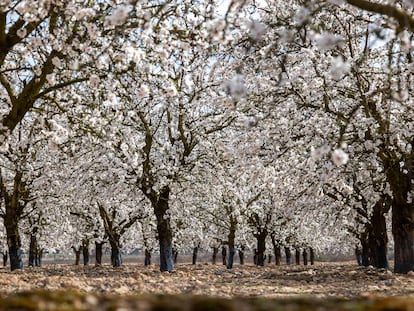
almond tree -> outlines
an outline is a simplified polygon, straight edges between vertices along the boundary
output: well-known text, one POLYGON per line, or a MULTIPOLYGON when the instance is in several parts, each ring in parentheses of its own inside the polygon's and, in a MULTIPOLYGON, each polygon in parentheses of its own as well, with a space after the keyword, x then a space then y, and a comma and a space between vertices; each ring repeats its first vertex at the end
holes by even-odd
MULTIPOLYGON (((395 272, 406 273, 413 268, 414 254, 412 250, 414 226, 412 222, 413 208, 411 201, 411 135, 409 130, 411 126, 410 108, 411 77, 409 73, 411 64, 411 42, 412 38, 408 3, 403 4, 403 9, 396 9, 391 5, 361 1, 346 1, 350 4, 365 10, 352 9, 344 3, 334 2, 324 3, 308 2, 305 6, 293 7, 286 3, 284 12, 269 1, 261 11, 267 14, 268 31, 261 45, 255 45, 256 50, 279 61, 271 76, 277 78, 267 84, 269 92, 278 93, 295 100, 304 113, 326 114, 324 119, 330 119, 337 123, 337 135, 325 139, 337 144, 331 158, 339 164, 345 163, 352 152, 347 155, 340 147, 344 142, 353 147, 360 143, 360 138, 356 141, 351 138, 358 136, 372 146, 371 153, 386 178, 392 198, 393 232, 395 247, 395 272), (383 14, 376 16, 370 12, 383 14)), ((267 64, 266 56, 263 65, 267 64)))

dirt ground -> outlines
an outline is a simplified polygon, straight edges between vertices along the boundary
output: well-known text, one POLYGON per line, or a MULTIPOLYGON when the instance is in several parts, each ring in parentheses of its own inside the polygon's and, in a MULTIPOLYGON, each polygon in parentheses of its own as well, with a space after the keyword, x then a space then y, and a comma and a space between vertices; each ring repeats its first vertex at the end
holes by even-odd
POLYGON ((157 265, 146 267, 136 264, 127 264, 120 268, 113 268, 107 264, 101 267, 65 265, 46 265, 40 268, 26 268, 22 271, 11 271, 7 268, 0 268, 0 294, 4 296, 25 291, 40 289, 45 289, 49 291, 62 290, 75 290, 83 293, 133 295, 139 294, 196 295, 231 298, 236 297, 258 297, 281 298, 303 297, 322 298, 332 297, 343 298, 414 295, 414 272, 407 275, 400 275, 372 268, 359 267, 353 262, 342 262, 340 263, 317 263, 313 266, 279 266, 270 265, 263 267, 256 267, 252 265, 236 266, 231 270, 227 270, 223 265, 201 264, 197 265, 185 264, 178 264, 175 271, 161 273, 157 265))

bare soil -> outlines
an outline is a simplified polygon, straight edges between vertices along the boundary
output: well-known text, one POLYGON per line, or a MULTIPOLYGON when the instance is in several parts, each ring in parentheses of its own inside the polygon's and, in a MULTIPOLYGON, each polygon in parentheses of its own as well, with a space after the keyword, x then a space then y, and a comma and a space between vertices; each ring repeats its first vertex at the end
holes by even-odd
POLYGON ((223 265, 201 264, 197 265, 185 264, 178 264, 174 272, 160 272, 157 265, 146 267, 136 264, 127 264, 120 268, 113 268, 107 264, 100 267, 88 266, 60 265, 46 265, 40 268, 26 268, 22 271, 11 271, 7 268, 0 268, 0 294, 4 296, 25 291, 44 289, 48 291, 65 290, 74 290, 82 293, 131 295, 142 294, 185 295, 200 295, 229 298, 238 297, 257 297, 280 298, 305 297, 320 298, 334 297, 347 299, 351 298, 366 297, 414 295, 414 273, 403 275, 394 274, 389 271, 380 270, 372 268, 358 267, 354 262, 342 262, 338 263, 317 263, 313 266, 279 266, 270 265, 263 267, 257 267, 252 265, 236 266, 231 270, 227 270, 223 265))

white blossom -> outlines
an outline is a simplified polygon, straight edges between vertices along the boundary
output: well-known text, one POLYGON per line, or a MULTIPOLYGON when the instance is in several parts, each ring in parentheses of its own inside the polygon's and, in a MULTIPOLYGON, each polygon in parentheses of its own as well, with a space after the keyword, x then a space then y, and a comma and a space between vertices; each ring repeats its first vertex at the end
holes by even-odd
POLYGON ((119 26, 125 23, 128 17, 131 10, 131 7, 129 6, 120 6, 108 17, 106 21, 109 26, 119 26))
POLYGON ((310 16, 311 11, 307 8, 302 6, 303 7, 299 7, 295 14, 294 19, 295 24, 299 26, 300 26, 306 23, 308 20, 310 16))
POLYGON ((248 23, 249 34, 251 38, 255 41, 260 41, 266 33, 267 32, 267 28, 265 24, 261 23, 262 22, 255 20, 253 20, 248 23))
POLYGON ((351 69, 351 65, 340 56, 336 57, 333 57, 331 61, 331 65, 328 74, 333 80, 338 80, 342 78, 349 73, 351 69))
POLYGON ((335 149, 332 153, 332 162, 337 166, 345 165, 348 162, 349 158, 348 154, 343 151, 342 149, 338 148, 339 149, 335 149))
POLYGON ((329 33, 323 33, 321 34, 316 34, 315 37, 315 42, 317 47, 323 50, 327 50, 332 49, 339 45, 342 41, 343 43, 343 38, 340 36, 335 34, 329 33))
POLYGON ((142 84, 137 91, 137 96, 140 100, 141 99, 148 96, 150 92, 150 91, 147 85, 143 84, 142 84))
POLYGON ((244 76, 240 74, 236 74, 231 80, 227 81, 224 83, 224 87, 228 95, 230 95, 233 99, 236 102, 246 96, 247 91, 244 82, 244 76))

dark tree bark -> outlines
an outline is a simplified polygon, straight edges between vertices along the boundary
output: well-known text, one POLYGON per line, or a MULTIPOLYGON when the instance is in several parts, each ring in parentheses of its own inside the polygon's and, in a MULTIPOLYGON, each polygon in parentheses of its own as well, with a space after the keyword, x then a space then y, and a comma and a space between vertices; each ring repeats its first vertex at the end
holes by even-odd
POLYGON ((300 250, 301 249, 297 248, 295 250, 295 259, 296 265, 300 265, 300 250))
POLYGON ((99 242, 95 241, 95 266, 101 266, 102 264, 103 246, 105 242, 99 242))
POLYGON ((29 260, 28 265, 32 267, 35 266, 37 266, 36 263, 38 256, 38 251, 39 249, 37 240, 37 236, 36 234, 38 230, 38 227, 34 227, 30 235, 29 252, 29 260))
POLYGON ((221 251, 222 257, 222 263, 223 265, 227 265, 227 250, 225 246, 222 247, 222 253, 221 251))
POLYGON ((170 271, 174 270, 174 264, 172 248, 172 230, 170 224, 170 218, 166 216, 169 208, 169 200, 170 190, 168 185, 161 190, 157 201, 152 201, 153 208, 156 216, 157 224, 157 228, 159 244, 160 254, 160 271, 170 271))
POLYGON ((284 247, 286 260, 286 264, 289 265, 292 263, 292 256, 291 252, 290 247, 284 247))
POLYGON ((115 233, 110 236, 109 237, 109 241, 111 248, 111 262, 113 267, 120 267, 122 264, 122 258, 120 248, 120 235, 115 233))
POLYGON ((257 243, 257 254, 256 265, 260 266, 264 266, 265 262, 266 241, 266 238, 268 234, 267 230, 264 228, 258 228, 258 234, 255 234, 255 236, 257 243))
POLYGON ((272 254, 268 254, 268 263, 270 264, 272 261, 272 254))
POLYGON ((229 255, 227 265, 227 269, 232 269, 233 267, 234 262, 234 258, 236 251, 235 246, 234 248, 234 244, 233 246, 229 246, 229 255))
POLYGON ((272 233, 271 236, 271 238, 273 249, 274 254, 275 258, 275 265, 280 266, 281 262, 281 249, 280 244, 276 239, 275 233, 272 233))
POLYGON ((314 249, 312 248, 310 248, 310 264, 313 265, 314 265, 315 256, 314 249))
POLYGON ((2 253, 3 257, 3 266, 6 267, 7 265, 8 255, 8 251, 4 251, 6 252, 2 253))
POLYGON ((7 235, 9 257, 10 259, 10 263, 11 271, 13 271, 19 269, 23 269, 23 262, 22 257, 21 242, 19 233, 17 227, 13 229, 14 233, 10 233, 11 229, 6 227, 7 235))
POLYGON ((371 252, 369 240, 369 230, 371 229, 366 229, 365 232, 361 233, 359 239, 360 239, 361 249, 361 264, 366 267, 370 265, 371 263, 371 252))
POLYGON ((19 217, 16 213, 18 207, 13 207, 14 203, 15 202, 9 202, 6 206, 6 214, 4 218, 4 224, 6 228, 8 250, 10 261, 10 265, 11 271, 18 269, 23 269, 23 264, 22 255, 20 234, 18 225, 19 221, 19 217), (7 208, 8 204, 10 208, 7 208))
MULTIPOLYGON (((414 270, 414 202, 409 198, 413 190, 414 168, 414 149, 409 153, 398 155, 396 151, 384 144, 380 146, 380 150, 378 154, 383 164, 385 173, 392 192, 392 231, 394 239, 394 273, 407 273, 414 270)), ((379 251, 384 253, 384 250, 379 251)))
POLYGON ((213 265, 215 265, 217 260, 217 257, 219 249, 218 247, 213 247, 212 262, 213 265))
POLYGON ((393 213, 392 228, 394 239, 395 256, 394 271, 396 273, 407 273, 410 271, 414 271, 414 204, 400 204, 395 200, 392 207, 393 213))
POLYGON ((199 246, 197 246, 193 248, 192 264, 195 265, 197 263, 197 259, 199 246))
POLYGON ((302 253, 303 257, 303 263, 306 267, 308 264, 308 254, 306 248, 304 248, 302 253))
POLYGON ((80 258, 82 250, 82 248, 80 245, 78 249, 75 248, 77 247, 72 246, 72 248, 75 254, 75 265, 79 265, 80 263, 80 258))
POLYGON ((369 247, 371 251, 371 264, 375 267, 380 268, 389 269, 389 264, 387 254, 387 247, 388 241, 386 223, 385 213, 387 213, 391 204, 391 199, 387 195, 383 195, 381 199, 375 204, 373 208, 373 212, 371 218, 371 229, 368 236, 369 238, 369 247))
POLYGON ((38 247, 37 252, 35 259, 35 266, 39 267, 43 266, 42 265, 43 249, 39 248, 38 247))
POLYGON ((231 269, 233 268, 235 252, 236 252, 235 247, 235 240, 236 226, 235 224, 231 226, 228 236, 228 242, 229 254, 227 262, 227 269, 231 269))
POLYGON ((178 263, 178 251, 175 249, 173 249, 173 263, 176 264, 178 263))
POLYGON ((244 256, 245 247, 246 246, 242 245, 239 250, 239 259, 240 265, 244 265, 244 264, 245 254, 244 256))
POLYGON ((151 265, 151 253, 146 247, 145 252, 145 254, 144 265, 147 266, 151 265))
POLYGON ((89 264, 89 246, 90 240, 85 238, 85 239, 82 240, 82 247, 83 263, 85 266, 89 264))
POLYGON ((280 266, 281 264, 281 250, 280 246, 276 246, 274 249, 275 259, 275 265, 280 266))

